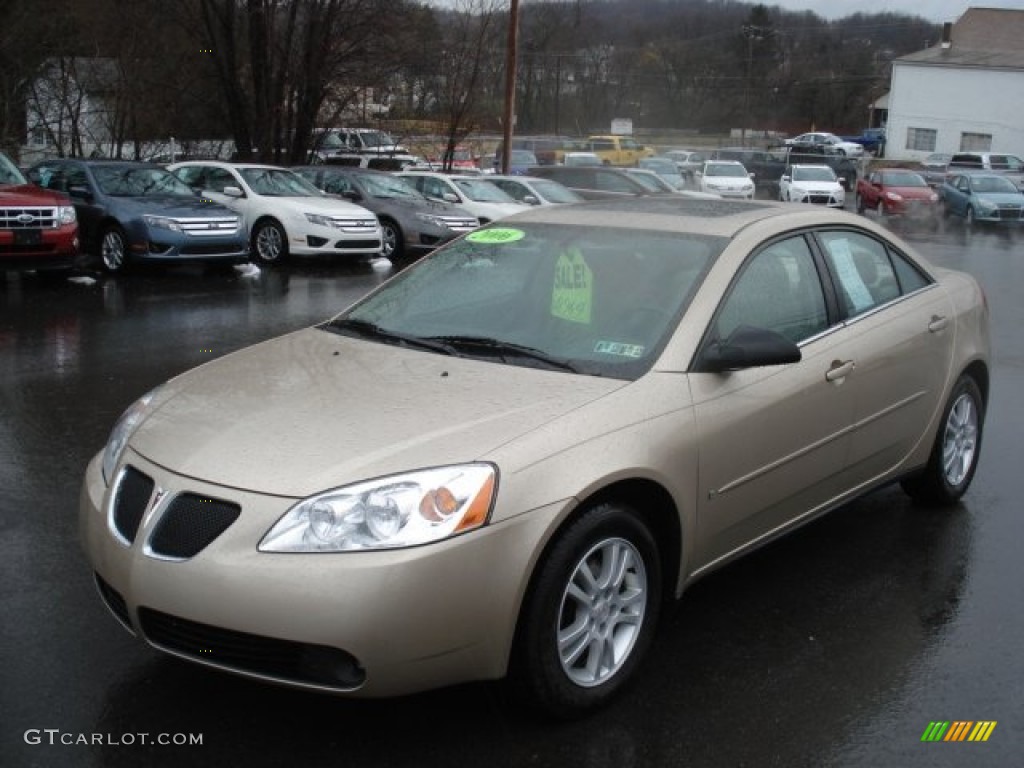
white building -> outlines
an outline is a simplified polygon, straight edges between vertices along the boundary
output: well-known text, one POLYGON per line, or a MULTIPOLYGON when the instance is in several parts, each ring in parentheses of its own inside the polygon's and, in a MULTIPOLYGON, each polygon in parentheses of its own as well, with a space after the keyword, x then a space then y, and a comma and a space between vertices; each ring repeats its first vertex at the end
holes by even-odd
POLYGON ((991 151, 1024 154, 1024 10, 970 8, 953 24, 945 27, 942 41, 935 46, 894 60, 888 106, 886 157, 899 160, 919 160, 934 152, 991 151))

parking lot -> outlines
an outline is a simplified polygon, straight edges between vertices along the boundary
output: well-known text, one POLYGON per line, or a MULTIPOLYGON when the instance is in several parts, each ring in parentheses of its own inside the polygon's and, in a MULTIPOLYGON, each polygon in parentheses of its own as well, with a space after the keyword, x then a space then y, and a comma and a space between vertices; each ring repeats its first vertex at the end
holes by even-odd
POLYGON ((201 267, 110 277, 82 275, 69 281, 0 273, 0 556, 3 605, 0 752, 10 766, 342 765, 347 766, 609 766, 1006 766, 1016 764, 1024 746, 1024 660, 1024 572, 1018 550, 1024 531, 1019 498, 1024 379, 1024 231, 949 223, 909 226, 890 222, 937 265, 970 271, 984 284, 992 314, 993 368, 992 397, 978 475, 962 504, 946 513, 914 507, 898 489, 882 489, 698 583, 664 622, 647 665, 628 694, 589 720, 563 725, 538 722, 507 703, 500 685, 474 684, 392 701, 358 702, 276 688, 197 667, 153 651, 120 628, 99 600, 77 538, 77 499, 83 470, 126 405, 161 381, 213 358, 331 316, 393 273, 387 261, 342 265, 300 262, 278 270, 204 272, 201 267), (997 721, 987 743, 921 743, 931 721, 997 721))

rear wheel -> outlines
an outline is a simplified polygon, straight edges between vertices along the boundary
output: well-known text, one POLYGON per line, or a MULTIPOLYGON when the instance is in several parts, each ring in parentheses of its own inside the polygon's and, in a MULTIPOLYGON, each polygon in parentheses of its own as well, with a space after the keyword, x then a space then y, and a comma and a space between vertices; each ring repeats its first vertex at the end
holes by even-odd
POLYGON ((966 491, 974 477, 980 450, 984 417, 984 404, 979 387, 972 377, 965 375, 960 377, 947 403, 928 464, 922 474, 902 482, 904 490, 914 499, 927 504, 948 505, 955 503, 966 491))
POLYGON ((522 612, 508 681, 523 702, 561 719, 579 716, 604 704, 631 679, 653 636, 661 601, 661 567, 659 554, 650 530, 629 507, 608 502, 589 509, 563 532, 539 565, 522 612))

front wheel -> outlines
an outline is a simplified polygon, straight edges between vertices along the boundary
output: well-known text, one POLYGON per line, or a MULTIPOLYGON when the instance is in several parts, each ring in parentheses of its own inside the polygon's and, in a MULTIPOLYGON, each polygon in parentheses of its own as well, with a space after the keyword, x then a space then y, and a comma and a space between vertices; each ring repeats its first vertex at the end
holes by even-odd
POLYGON ((973 207, 969 205, 966 209, 965 218, 966 224, 969 226, 973 226, 976 221, 976 216, 973 207))
POLYGON ((381 219, 382 241, 382 250, 381 255, 385 258, 392 260, 398 259, 403 255, 404 247, 404 242, 403 235, 399 226, 393 221, 389 219, 381 219))
POLYGON ((946 405, 930 458, 925 470, 918 476, 905 480, 902 484, 904 489, 915 501, 936 505, 952 505, 965 493, 973 478, 979 457, 984 417, 984 403, 979 387, 973 378, 964 374, 957 382, 946 405))
POLYGON ((531 707, 558 718, 578 717, 604 704, 630 680, 652 640, 661 602, 661 562, 651 531, 630 507, 608 502, 589 509, 563 532, 538 566, 521 615, 508 680, 518 698, 531 707))
POLYGON ((863 197, 859 193, 855 193, 855 205, 857 213, 861 214, 865 214, 866 208, 865 203, 863 197))
POLYGON ((264 266, 273 266, 281 264, 288 256, 288 244, 285 232, 279 223, 271 219, 267 219, 257 223, 253 229, 251 236, 251 251, 253 260, 264 266))
POLYGON ((128 248, 127 241, 124 231, 117 225, 111 225, 104 229, 101 235, 99 253, 102 265, 107 272, 114 273, 121 272, 126 269, 128 248))

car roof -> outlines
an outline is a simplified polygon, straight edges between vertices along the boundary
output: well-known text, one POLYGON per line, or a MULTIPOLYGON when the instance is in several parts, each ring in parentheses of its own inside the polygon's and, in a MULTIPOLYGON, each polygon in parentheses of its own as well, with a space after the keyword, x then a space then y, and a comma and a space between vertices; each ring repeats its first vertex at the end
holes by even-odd
POLYGON ((830 222, 863 226, 862 217, 817 206, 798 206, 770 201, 745 201, 722 199, 700 199, 667 193, 663 195, 633 196, 557 206, 530 208, 504 224, 513 227, 515 222, 533 222, 610 228, 643 229, 650 231, 693 233, 730 238, 749 227, 783 217, 792 228, 830 222))

